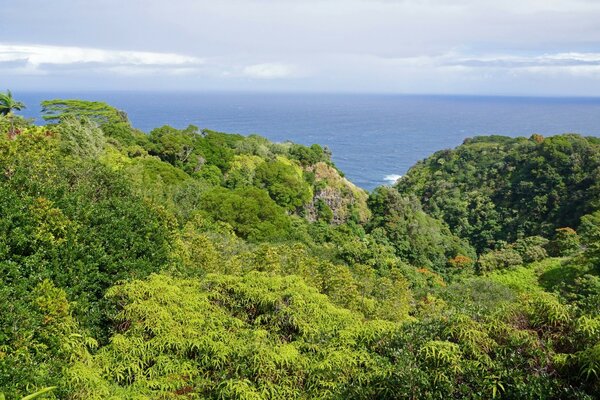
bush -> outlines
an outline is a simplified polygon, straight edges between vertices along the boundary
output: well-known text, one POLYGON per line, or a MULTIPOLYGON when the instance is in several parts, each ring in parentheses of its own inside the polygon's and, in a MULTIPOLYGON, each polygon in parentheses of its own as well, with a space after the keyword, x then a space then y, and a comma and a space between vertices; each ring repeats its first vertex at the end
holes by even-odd
POLYGON ((529 263, 542 260, 548 257, 548 255, 544 247, 548 244, 548 240, 542 237, 538 236, 533 236, 518 240, 510 246, 520 255, 525 263, 529 263))
POLYGON ((228 223, 241 238, 248 239, 252 241, 273 240, 281 240, 286 238, 290 227, 290 221, 284 210, 271 199, 266 191, 253 187, 247 187, 230 190, 223 188, 216 188, 204 194, 201 199, 200 207, 206 215, 214 220, 228 223))
POLYGON ((581 236, 581 240, 584 250, 583 255, 600 273, 600 211, 582 217, 579 232, 581 236))
POLYGON ((523 260, 520 254, 513 249, 509 248, 498 250, 490 251, 480 256, 478 260, 478 267, 480 272, 488 272, 496 270, 505 269, 521 265, 523 264, 523 260))
POLYGON ((556 229, 554 239, 550 242, 548 246, 548 250, 551 255, 555 257, 564 256, 569 256, 579 251, 581 246, 579 237, 576 231, 569 227, 565 227, 556 229))
POLYGON ((75 157, 84 158, 97 158, 103 150, 106 141, 103 132, 93 121, 86 119, 77 119, 69 117, 62 120, 60 124, 55 129, 60 137, 60 146, 62 151, 75 157))
POLYGON ((292 165, 278 160, 261 164, 256 169, 255 177, 257 186, 266 189, 272 199, 279 205, 288 210, 294 210, 308 203, 312 198, 312 192, 310 187, 303 177, 301 169, 292 165))

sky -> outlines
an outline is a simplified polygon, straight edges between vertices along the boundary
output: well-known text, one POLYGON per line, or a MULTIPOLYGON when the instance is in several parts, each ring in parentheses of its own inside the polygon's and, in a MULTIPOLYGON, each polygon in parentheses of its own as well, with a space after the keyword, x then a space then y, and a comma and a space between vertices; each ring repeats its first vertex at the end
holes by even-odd
POLYGON ((52 91, 57 90, 139 90, 350 92, 550 96, 600 96, 600 0, 209 0, 51 0, 1 0, 0 13, 0 89, 52 91))

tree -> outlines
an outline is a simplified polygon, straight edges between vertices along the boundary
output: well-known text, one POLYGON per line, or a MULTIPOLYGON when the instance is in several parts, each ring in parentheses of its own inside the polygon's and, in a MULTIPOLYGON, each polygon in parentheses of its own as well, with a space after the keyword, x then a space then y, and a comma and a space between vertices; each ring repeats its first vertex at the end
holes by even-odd
POLYGON ((301 169, 291 164, 286 164, 284 161, 276 160, 259 165, 256 169, 255 177, 258 185, 267 190, 271 198, 279 205, 291 211, 304 205, 312 198, 312 193, 310 187, 303 177, 301 169))
POLYGON ((600 165, 600 148, 597 139, 571 134, 565 134, 544 138, 534 137, 530 139, 492 136, 469 139, 456 149, 440 151, 415 165, 397 184, 396 188, 404 195, 415 194, 421 201, 424 211, 436 218, 442 219, 457 236, 468 239, 478 252, 493 249, 502 242, 514 242, 522 237, 535 236, 553 237, 556 228, 569 226, 577 230, 580 217, 598 209, 598 173, 600 165))
POLYGON ((19 111, 25 108, 25 105, 21 102, 17 101, 13 98, 10 89, 5 93, 0 93, 0 115, 6 116, 12 113, 13 110, 19 111))
POLYGON ((115 108, 103 102, 65 99, 55 99, 41 102, 42 110, 44 120, 55 122, 59 121, 67 117, 74 117, 79 118, 86 117, 101 125, 115 123, 129 123, 126 113, 115 108))
POLYGON ((113 139, 126 146, 137 145, 145 146, 148 141, 148 137, 144 133, 133 128, 125 112, 117 109, 103 102, 67 99, 54 99, 41 102, 43 119, 52 123, 59 123, 68 119, 86 119, 95 122, 102 130, 105 136, 113 139))
POLYGON ((13 110, 19 111, 25 108, 25 105, 21 102, 17 101, 13 98, 10 89, 5 93, 0 93, 0 115, 10 118, 10 122, 11 126, 9 133, 10 137, 14 135, 14 125, 12 117, 13 110))
POLYGON ((593 213, 582 217, 580 227, 581 242, 583 245, 585 258, 596 268, 600 270, 600 210, 593 213))
POLYGON ((392 188, 379 187, 372 192, 367 202, 374 216, 367 226, 369 232, 379 228, 383 229, 388 240, 394 247, 398 256, 403 260, 420 267, 433 268, 437 270, 445 269, 448 259, 461 255, 473 258, 475 254, 469 244, 454 236, 444 223, 431 217, 422 210, 419 200, 414 197, 403 196, 396 190, 392 188))
POLYGON ((230 225, 238 236, 253 241, 269 240, 273 241, 280 240, 288 235, 290 227, 290 221, 283 208, 279 206, 271 199, 266 191, 253 187, 246 187, 232 190, 228 190, 224 188, 216 188, 202 195, 200 207, 205 215, 216 221, 224 222, 230 225))

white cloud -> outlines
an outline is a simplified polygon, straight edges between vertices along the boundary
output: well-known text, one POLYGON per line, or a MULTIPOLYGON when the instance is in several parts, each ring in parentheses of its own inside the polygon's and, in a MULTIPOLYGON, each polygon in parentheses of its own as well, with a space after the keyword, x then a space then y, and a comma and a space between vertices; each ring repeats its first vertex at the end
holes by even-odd
POLYGON ((135 51, 110 50, 82 47, 41 45, 33 44, 28 45, 6 44, 0 44, 0 63, 18 65, 22 73, 38 73, 50 68, 58 68, 71 67, 76 69, 85 66, 93 65, 95 69, 105 68, 116 72, 133 73, 144 73, 151 72, 153 68, 143 69, 149 67, 160 68, 161 71, 170 70, 177 74, 183 68, 188 70, 192 67, 199 67, 205 63, 204 59, 179 54, 135 51))
POLYGON ((218 76, 233 79, 243 77, 261 80, 289 78, 297 75, 297 67, 283 63, 259 63, 246 65, 245 61, 228 58, 213 58, 209 59, 173 53, 113 50, 84 47, 39 45, 39 44, 0 44, 0 69, 5 73, 20 75, 49 75, 70 73, 74 71, 90 74, 109 74, 128 77, 174 76, 190 76, 195 75, 218 76))
POLYGON ((276 63, 264 63, 260 64, 256 64, 248 66, 242 69, 242 74, 248 77, 262 79, 278 79, 291 77, 295 75, 295 71, 294 67, 286 64, 276 63))

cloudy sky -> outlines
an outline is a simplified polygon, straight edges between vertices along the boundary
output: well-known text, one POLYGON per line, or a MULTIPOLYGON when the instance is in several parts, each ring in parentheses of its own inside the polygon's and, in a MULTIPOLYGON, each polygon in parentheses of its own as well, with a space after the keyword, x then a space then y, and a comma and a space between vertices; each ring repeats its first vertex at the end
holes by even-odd
POLYGON ((0 87, 17 90, 82 90, 97 89, 154 90, 227 90, 486 94, 523 95, 573 95, 600 96, 600 0, 172 0, 168 1, 140 0, 19 0, 4 1, 0 9, 0 87))

